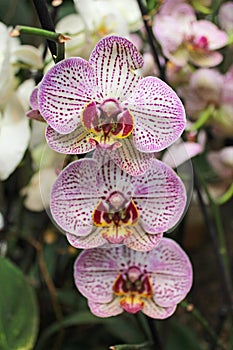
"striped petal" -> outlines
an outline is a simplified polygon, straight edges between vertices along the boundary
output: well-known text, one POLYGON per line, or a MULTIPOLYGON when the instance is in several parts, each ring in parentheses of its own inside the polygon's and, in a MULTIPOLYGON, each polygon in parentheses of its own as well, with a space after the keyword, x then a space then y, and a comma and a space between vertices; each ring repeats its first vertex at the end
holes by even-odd
POLYGON ((93 99, 98 100, 100 97, 97 92, 97 88, 95 84, 95 75, 94 70, 88 62, 81 58, 69 58, 60 62, 51 68, 45 75, 39 87, 38 100, 39 109, 41 114, 51 127, 60 133, 65 134, 69 133, 75 130, 80 120, 80 113, 84 106, 93 99))
POLYGON ((153 302, 151 299, 146 299, 145 302, 142 312, 148 316, 155 319, 165 319, 172 315, 175 311, 177 306, 176 303, 169 307, 162 307, 153 302))
POLYGON ((131 96, 121 104, 132 112, 135 124, 133 134, 134 143, 137 149, 142 152, 151 152, 160 151, 167 147, 177 140, 183 132, 185 125, 185 113, 184 108, 179 98, 173 90, 168 85, 158 78, 152 77, 146 77, 139 82, 131 96))
POLYGON ((99 169, 97 177, 102 194, 103 192, 106 198, 110 193, 114 191, 118 191, 122 193, 127 197, 131 198, 133 191, 133 187, 131 183, 131 176, 122 170, 111 160, 110 155, 111 153, 107 151, 101 149, 97 149, 93 155, 93 159, 95 159, 99 165, 99 169))
POLYGON ((106 304, 94 302, 91 300, 88 301, 88 304, 93 314, 99 317, 109 317, 118 315, 122 313, 123 311, 119 303, 119 299, 118 298, 114 298, 110 303, 106 304))
POLYGON ((74 275, 75 283, 80 292, 86 297, 91 300, 100 303, 108 303, 113 299, 113 294, 112 287, 116 278, 118 274, 118 262, 116 258, 118 256, 114 251, 112 255, 111 249, 97 249, 89 249, 82 252, 78 257, 75 262, 74 269, 74 275))
POLYGON ((141 224, 145 231, 149 233, 159 233, 164 232, 175 225, 182 216, 186 202, 186 195, 185 188, 181 180, 172 169, 159 160, 153 159, 150 169, 144 174, 140 176, 134 177, 131 181, 135 188, 133 199, 137 207, 141 224))
POLYGON ((146 233, 144 229, 138 224, 136 225, 131 227, 132 232, 133 232, 131 236, 127 239, 124 240, 124 244, 129 248, 138 251, 145 251, 143 252, 149 251, 155 248, 160 242, 163 236, 163 233, 155 234, 150 234, 146 233))
POLYGON ((152 162, 152 158, 151 154, 142 153, 137 150, 134 145, 131 137, 128 138, 123 140, 121 140, 122 146, 117 149, 110 152, 109 153, 110 156, 115 163, 124 171, 133 176, 135 176, 139 175, 143 173, 150 167, 152 162))
POLYGON ((81 124, 74 130, 74 131, 68 134, 61 134, 56 131, 49 126, 47 128, 46 133, 46 137, 48 145, 54 150, 60 153, 69 154, 81 154, 86 153, 91 151, 96 148, 88 142, 88 138, 90 137, 90 134, 85 130, 81 124))
POLYGON ((93 227, 91 233, 85 236, 79 236, 68 233, 67 232, 66 236, 70 244, 76 248, 81 249, 86 249, 95 248, 104 245, 106 242, 106 240, 102 237, 101 232, 102 228, 100 227, 93 227))
POLYGON ((97 79, 96 85, 98 85, 103 94, 104 98, 111 98, 113 97, 121 101, 131 95, 140 78, 133 71, 143 66, 143 60, 141 55, 133 44, 125 38, 116 36, 108 36, 99 41, 92 53, 89 61, 94 68, 97 79))
POLYGON ((70 164, 61 172, 53 186, 51 194, 51 201, 50 206, 52 215, 57 224, 64 230, 72 234, 82 235, 86 235, 91 232, 93 226, 92 223, 92 214, 95 207, 98 202, 100 195, 97 191, 98 187, 96 177, 98 166, 95 160, 89 159, 80 159, 82 160, 75 161, 70 164))
POLYGON ((154 294, 153 299, 156 304, 163 307, 170 307, 184 299, 191 287, 192 283, 192 267, 188 257, 178 244, 173 240, 164 237, 156 248, 157 249, 150 252, 147 261, 147 271, 150 276, 150 280, 154 294))

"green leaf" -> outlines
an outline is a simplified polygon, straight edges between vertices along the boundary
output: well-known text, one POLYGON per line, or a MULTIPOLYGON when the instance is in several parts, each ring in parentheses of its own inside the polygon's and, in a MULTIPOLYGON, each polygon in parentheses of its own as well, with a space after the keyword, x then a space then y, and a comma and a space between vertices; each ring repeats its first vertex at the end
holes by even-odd
POLYGON ((29 284, 20 269, 13 264, 6 258, 0 257, 0 334, 0 350, 29 350, 33 348, 36 338, 38 330, 38 309, 35 294, 33 289, 29 284))
POLYGON ((36 349, 37 350, 44 350, 47 339, 48 339, 62 328, 65 328, 73 326, 84 325, 91 325, 102 324, 106 321, 93 315, 88 311, 81 311, 68 316, 63 318, 63 320, 59 322, 57 322, 48 327, 42 334, 37 344, 36 349))

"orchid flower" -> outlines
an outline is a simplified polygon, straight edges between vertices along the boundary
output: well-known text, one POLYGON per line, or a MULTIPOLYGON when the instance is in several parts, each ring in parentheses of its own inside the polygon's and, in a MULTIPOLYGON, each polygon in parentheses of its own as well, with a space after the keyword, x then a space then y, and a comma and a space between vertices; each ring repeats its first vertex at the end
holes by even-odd
POLYGON ((66 232, 69 243, 78 248, 91 248, 103 245, 108 242, 115 244, 125 244, 132 249, 141 250, 151 250, 162 237, 162 233, 174 226, 180 219, 186 205, 186 192, 182 182, 175 172, 159 160, 153 159, 150 169, 144 174, 134 177, 124 172, 112 161, 108 158, 103 160, 86 158, 72 162, 60 173, 52 189, 50 207, 53 218, 60 228, 66 232))
POLYGON ((154 29, 155 35, 162 47, 164 55, 170 60, 178 66, 182 66, 186 65, 188 61, 200 67, 212 67, 217 65, 221 62, 223 58, 222 54, 215 51, 227 44, 227 34, 210 21, 204 20, 197 20, 194 10, 190 5, 182 2, 173 2, 169 1, 169 7, 165 5, 161 7, 161 11, 155 16, 154 29))
POLYGON ((231 1, 227 1, 220 6, 218 16, 218 20, 221 28, 225 30, 228 34, 232 34, 233 32, 233 4, 231 1))
POLYGON ((233 181, 233 146, 229 146, 221 149, 217 151, 210 151, 208 154, 208 160, 211 165, 213 169, 220 178, 231 184, 233 181))
POLYGON ((95 149, 104 149, 108 152, 115 163, 128 173, 138 176, 150 167, 152 157, 150 153, 162 150, 176 141, 184 130, 185 120, 185 113, 182 103, 174 91, 162 81, 155 77, 141 78, 134 71, 143 66, 142 57, 132 43, 123 37, 110 36, 102 39, 97 45, 93 51, 88 62, 81 58, 69 58, 62 61, 50 69, 32 95, 31 104, 33 109, 29 114, 29 118, 37 109, 40 115, 47 121, 48 125, 46 136, 49 146, 58 152, 69 154, 80 154, 89 152, 95 149))
POLYGON ((141 311, 150 317, 158 319, 164 319, 170 316, 175 312, 177 304, 184 299, 191 287, 192 283, 192 268, 189 260, 187 256, 177 243, 172 240, 167 238, 163 238, 155 249, 149 252, 136 252, 123 246, 102 249, 98 248, 86 250, 81 253, 76 260, 74 267, 74 275, 75 283, 79 291, 88 299, 88 303, 92 313, 100 317, 106 317, 118 315, 125 311, 133 314, 141 311))
POLYGON ((213 128, 214 133, 218 136, 227 136, 231 137, 233 132, 233 101, 232 97, 233 89, 233 65, 225 75, 220 73, 218 70, 203 68, 197 70, 191 75, 189 84, 179 88, 179 95, 183 98, 187 114, 194 120, 199 119, 203 112, 209 114, 209 122, 213 128))
POLYGON ((130 31, 134 31, 139 30, 142 26, 141 12, 137 4, 134 0, 120 0, 116 1, 112 0, 73 0, 78 13, 81 15, 89 31, 92 32, 109 34, 114 32, 122 35, 126 35, 130 31))
POLYGON ((16 168, 22 159, 27 148, 29 143, 30 137, 30 132, 29 121, 25 116, 26 112, 21 102, 16 93, 12 94, 5 107, 3 111, 0 110, 0 180, 6 180, 9 176, 16 168))
POLYGON ((19 41, 15 38, 10 38, 8 29, 4 24, 0 22, 1 47, 0 56, 0 72, 1 76, 0 83, 0 179, 5 181, 16 168, 22 159, 29 143, 30 137, 30 132, 29 121, 25 116, 27 110, 29 105, 29 96, 35 85, 30 79, 25 81, 16 88, 17 80, 14 76, 21 64, 29 68, 41 68, 43 63, 38 49, 29 45, 21 45, 19 41))
POLYGON ((78 13, 74 13, 66 16, 59 20, 56 25, 56 29, 58 32, 65 33, 72 38, 66 44, 66 57, 79 56, 88 59, 91 51, 98 41, 103 37, 107 35, 116 33, 121 36, 130 37, 130 31, 134 31, 139 30, 142 26, 141 14, 137 4, 134 0, 129 0, 126 2, 123 0, 114 1, 108 0, 74 0, 75 7, 78 13))

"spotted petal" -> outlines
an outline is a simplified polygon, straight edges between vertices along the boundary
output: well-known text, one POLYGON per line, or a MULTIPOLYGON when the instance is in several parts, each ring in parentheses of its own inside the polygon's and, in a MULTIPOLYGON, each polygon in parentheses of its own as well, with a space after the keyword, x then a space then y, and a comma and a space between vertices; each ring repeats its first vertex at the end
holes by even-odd
POLYGON ((172 315, 175 311, 177 306, 174 303, 172 306, 168 307, 162 307, 153 302, 151 299, 147 299, 145 302, 142 312, 148 316, 155 319, 165 319, 172 315))
POLYGON ((92 231, 92 214, 95 207, 98 202, 100 195, 97 191, 98 185, 96 179, 96 174, 98 169, 98 165, 96 161, 91 159, 80 159, 82 160, 75 161, 70 164, 61 172, 53 186, 51 194, 51 203, 50 205, 53 218, 62 229, 72 234, 82 235, 86 235, 92 231))
POLYGON ((135 124, 133 134, 134 143, 137 149, 142 152, 151 152, 160 151, 167 147, 177 140, 184 130, 185 124, 185 113, 184 108, 179 98, 173 90, 168 85, 158 78, 152 77, 145 77, 139 82, 131 96, 122 104, 127 108, 129 108, 133 115, 135 124))
POLYGON ((152 162, 152 158, 151 154, 142 153, 137 150, 134 145, 133 142, 132 138, 128 138, 121 141, 122 146, 117 149, 113 151, 109 152, 109 154, 113 161, 124 171, 133 176, 135 176, 139 175, 143 173, 150 167, 152 162))
POLYGON ((92 151, 95 147, 88 142, 87 138, 91 135, 85 130, 81 124, 74 130, 74 131, 68 134, 61 134, 57 132, 49 126, 47 128, 46 133, 46 137, 48 145, 54 150, 60 153, 69 154, 81 154, 86 153, 92 151))
POLYGON ((106 242, 106 240, 102 237, 101 232, 102 228, 100 227, 93 227, 92 232, 85 236, 79 236, 68 233, 67 232, 66 236, 70 244, 76 248, 82 249, 86 249, 95 248, 104 245, 106 242))
POLYGON ((88 62, 81 58, 69 58, 60 62, 51 68, 44 77, 39 87, 38 99, 39 109, 41 114, 51 127, 60 133, 65 134, 69 133, 75 130, 80 120, 80 113, 84 106, 93 99, 98 100, 100 97, 97 92, 94 70, 88 62))
POLYGON ((130 197, 132 196, 133 187, 131 184, 131 176, 122 170, 112 161, 110 157, 111 153, 100 149, 99 149, 94 152, 93 158, 99 163, 100 167, 98 174, 98 181, 101 186, 101 190, 106 196, 113 191, 119 191, 130 197))
POLYGON ((92 53, 89 60, 94 69, 97 80, 96 84, 99 86, 103 94, 104 98, 111 98, 113 97, 121 101, 128 97, 132 93, 140 78, 133 71, 143 66, 143 61, 142 57, 135 46, 130 41, 125 38, 116 36, 108 36, 99 41, 92 53))
POLYGON ((129 248, 138 251, 149 251, 155 248, 160 242, 163 236, 163 233, 153 234, 149 234, 138 224, 136 225, 131 227, 132 232, 133 232, 131 236, 128 238, 124 240, 124 244, 129 248))
POLYGON ((164 232, 175 225, 181 217, 185 207, 186 201, 186 195, 185 188, 181 180, 172 169, 159 160, 153 159, 151 167, 145 174, 132 178, 132 183, 135 188, 135 190, 133 198, 138 210, 142 226, 147 233, 159 233, 164 232))
POLYGON ((123 310, 119 304, 119 302, 118 298, 116 298, 111 301, 111 302, 107 304, 94 302, 91 300, 88 301, 88 304, 93 314, 94 314, 99 317, 109 317, 118 315, 122 313, 123 311, 123 310))
POLYGON ((88 249, 80 254, 76 260, 74 267, 74 274, 75 282, 77 287, 84 296, 93 301, 100 303, 108 303, 113 299, 113 294, 112 287, 116 278, 118 274, 118 265, 117 254, 112 253, 111 249, 88 249))
POLYGON ((155 303, 164 307, 169 307, 180 302, 190 290, 192 283, 192 267, 188 257, 185 253, 175 241, 167 238, 163 238, 157 248, 149 253, 147 270, 150 275, 150 279, 154 295, 153 298, 155 303))

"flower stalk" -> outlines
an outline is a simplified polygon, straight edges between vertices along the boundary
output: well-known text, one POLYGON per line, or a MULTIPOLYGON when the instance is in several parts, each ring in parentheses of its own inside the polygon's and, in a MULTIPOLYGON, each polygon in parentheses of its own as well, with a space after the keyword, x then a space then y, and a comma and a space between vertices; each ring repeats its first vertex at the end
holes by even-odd
POLYGON ((137 0, 142 16, 146 31, 147 32, 148 40, 152 53, 155 63, 157 66, 160 73, 160 78, 165 81, 166 79, 165 66, 162 65, 159 58, 157 51, 156 45, 155 43, 155 39, 152 28, 152 20, 150 16, 148 14, 147 10, 142 1, 143 0, 137 0))

